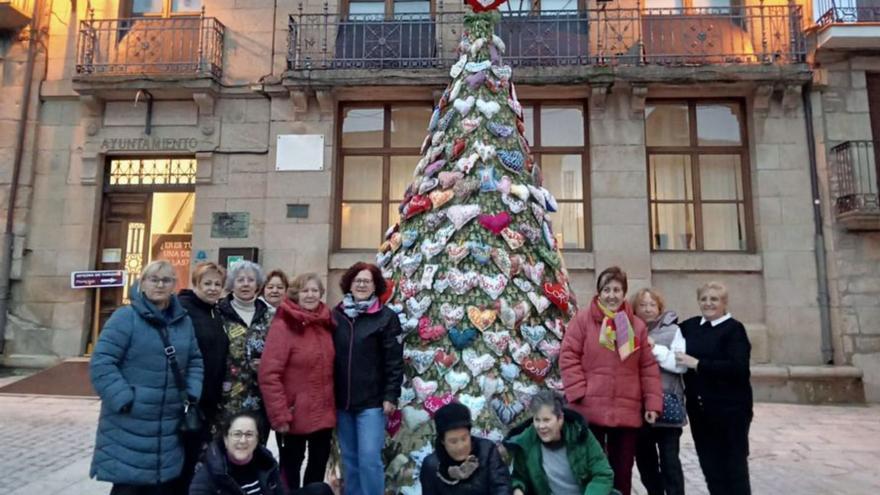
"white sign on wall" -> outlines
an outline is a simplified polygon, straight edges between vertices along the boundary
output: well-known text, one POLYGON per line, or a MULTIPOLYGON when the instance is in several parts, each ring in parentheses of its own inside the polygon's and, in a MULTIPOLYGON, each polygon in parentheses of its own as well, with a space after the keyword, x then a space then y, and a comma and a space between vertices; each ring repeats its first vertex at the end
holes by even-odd
POLYGON ((276 151, 276 171, 324 171, 324 135, 278 135, 276 151))

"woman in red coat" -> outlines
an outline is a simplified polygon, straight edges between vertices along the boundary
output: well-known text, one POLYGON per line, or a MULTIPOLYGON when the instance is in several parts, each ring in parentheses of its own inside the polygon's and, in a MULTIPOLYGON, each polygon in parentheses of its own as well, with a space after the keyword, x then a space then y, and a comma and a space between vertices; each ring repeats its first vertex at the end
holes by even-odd
POLYGON ((300 470, 308 443, 308 459, 303 484, 323 481, 330 452, 332 429, 336 423, 333 371, 335 353, 332 337, 332 324, 329 309, 321 300, 325 289, 317 274, 309 273, 296 277, 291 284, 287 299, 279 306, 269 331, 259 371, 259 382, 271 426, 275 430, 280 456, 280 468, 290 491, 300 488, 300 470))
POLYGON ((648 343, 645 323, 635 316, 626 300, 627 280, 625 272, 615 266, 604 270, 597 279, 597 294, 592 300, 590 306, 579 311, 567 327, 559 359, 566 397, 570 407, 586 418, 594 435, 605 450, 614 473, 614 487, 624 495, 630 495, 632 471, 639 429, 645 420, 652 425, 662 410, 662 389, 659 370, 648 343))

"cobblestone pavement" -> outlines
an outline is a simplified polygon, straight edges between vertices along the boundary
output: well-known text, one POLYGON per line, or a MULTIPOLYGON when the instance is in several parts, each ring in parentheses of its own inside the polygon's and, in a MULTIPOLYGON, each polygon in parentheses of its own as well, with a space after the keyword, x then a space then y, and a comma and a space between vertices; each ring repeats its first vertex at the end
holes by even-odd
MULTIPOLYGON (((880 406, 853 407, 758 404, 751 432, 751 469, 753 492, 757 495, 805 495, 818 494, 877 495, 880 488, 880 406)), ((109 493, 110 485, 88 479, 88 473, 99 405, 97 400, 0 395, 0 427, 4 440, 0 453, 0 493, 7 495, 38 494, 103 495, 109 493)), ((682 460, 685 471, 688 494, 707 494, 690 436, 686 431, 682 438, 682 460)), ((642 488, 636 480, 634 493, 643 494, 642 488)))

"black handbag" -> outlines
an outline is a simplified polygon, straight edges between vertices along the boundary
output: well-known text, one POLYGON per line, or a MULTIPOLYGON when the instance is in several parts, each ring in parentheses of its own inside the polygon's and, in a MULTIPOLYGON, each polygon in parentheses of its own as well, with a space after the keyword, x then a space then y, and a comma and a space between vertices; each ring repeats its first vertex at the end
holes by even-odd
POLYGON ((196 436, 201 434, 205 426, 205 417, 196 401, 191 400, 187 392, 185 381, 178 364, 176 357, 176 350, 171 344, 167 334, 167 328, 160 329, 160 335, 163 341, 165 355, 171 368, 182 401, 184 406, 183 416, 178 427, 179 434, 196 436))

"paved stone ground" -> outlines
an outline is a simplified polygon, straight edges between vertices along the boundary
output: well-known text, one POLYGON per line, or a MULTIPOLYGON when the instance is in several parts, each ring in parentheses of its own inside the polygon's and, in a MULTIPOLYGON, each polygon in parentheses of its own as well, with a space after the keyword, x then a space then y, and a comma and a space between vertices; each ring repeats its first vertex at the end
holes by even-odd
MULTIPOLYGON (((880 406, 853 407, 758 404, 751 432, 751 468, 753 492, 757 495, 807 495, 818 494, 877 495, 880 488, 880 406)), ((102 495, 109 493, 110 485, 90 480, 88 472, 99 404, 96 400, 25 396, 0 395, 0 431, 4 440, 0 452, 0 493, 7 495, 39 494, 102 495)), ((707 494, 690 436, 686 431, 682 438, 682 459, 685 471, 688 494, 707 494)), ((642 487, 635 481, 635 494, 644 494, 642 487)))

